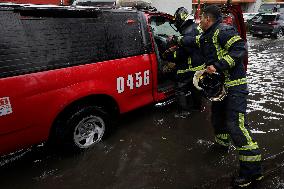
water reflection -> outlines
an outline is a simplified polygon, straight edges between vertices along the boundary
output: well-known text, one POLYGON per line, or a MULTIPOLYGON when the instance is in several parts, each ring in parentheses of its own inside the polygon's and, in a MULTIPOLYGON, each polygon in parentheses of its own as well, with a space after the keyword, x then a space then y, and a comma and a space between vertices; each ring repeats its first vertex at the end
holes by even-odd
POLYGON ((249 54, 248 76, 249 88, 250 92, 248 104, 249 122, 251 131, 258 141, 262 149, 265 168, 265 171, 277 168, 276 174, 270 176, 270 180, 265 184, 265 188, 283 188, 283 180, 281 180, 282 170, 282 165, 284 154, 284 143, 283 139, 284 119, 284 71, 283 67, 284 51, 283 53, 284 45, 284 40, 259 39, 255 38, 248 38, 249 54))
MULTIPOLYGON (((283 88, 284 74, 283 63, 284 53, 281 51, 284 47, 284 41, 278 40, 258 40, 254 38, 253 44, 251 39, 249 39, 249 56, 248 75, 250 94, 248 108, 249 113, 257 112, 261 116, 259 121, 264 125, 264 119, 266 123, 270 120, 283 120, 284 116, 284 98, 283 100, 284 92, 283 88)), ((273 129, 269 132, 275 131, 279 131, 279 128, 283 128, 283 123, 278 125, 280 127, 273 129)), ((267 131, 272 128, 265 128, 267 131)))

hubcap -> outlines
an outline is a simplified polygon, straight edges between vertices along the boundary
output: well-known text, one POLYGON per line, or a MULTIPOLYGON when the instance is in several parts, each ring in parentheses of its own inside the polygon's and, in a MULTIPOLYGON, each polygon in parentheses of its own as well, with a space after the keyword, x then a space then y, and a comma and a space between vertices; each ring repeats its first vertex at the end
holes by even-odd
POLYGON ((103 120, 99 117, 95 116, 91 116, 86 118, 85 118, 79 122, 74 131, 74 140, 75 144, 81 148, 87 148, 96 143, 100 142, 105 131, 105 124, 103 120))

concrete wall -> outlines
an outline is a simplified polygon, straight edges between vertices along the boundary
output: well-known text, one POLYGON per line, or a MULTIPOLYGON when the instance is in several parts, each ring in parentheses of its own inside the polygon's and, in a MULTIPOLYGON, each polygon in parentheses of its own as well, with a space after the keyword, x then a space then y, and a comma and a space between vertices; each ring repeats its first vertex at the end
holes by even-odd
POLYGON ((189 12, 193 11, 192 10, 192 0, 151 0, 152 2, 152 6, 156 7, 158 10, 159 11, 165 12, 170 14, 173 15, 176 10, 180 7, 184 7, 188 9, 189 12))

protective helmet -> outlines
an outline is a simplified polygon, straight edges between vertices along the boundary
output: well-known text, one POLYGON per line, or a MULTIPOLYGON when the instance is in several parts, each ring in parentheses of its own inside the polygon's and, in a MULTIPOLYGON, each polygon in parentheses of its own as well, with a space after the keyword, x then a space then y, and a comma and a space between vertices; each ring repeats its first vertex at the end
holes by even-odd
POLYGON ((187 19, 191 18, 193 23, 194 18, 190 15, 187 9, 183 7, 181 7, 177 9, 174 15, 174 23, 175 27, 179 30, 182 25, 187 19))
POLYGON ((224 82, 225 78, 223 74, 218 73, 208 74, 207 72, 203 71, 197 71, 194 76, 193 81, 194 86, 199 90, 202 90, 202 94, 208 99, 211 101, 222 101, 226 95, 227 93, 227 91, 224 85, 224 82))

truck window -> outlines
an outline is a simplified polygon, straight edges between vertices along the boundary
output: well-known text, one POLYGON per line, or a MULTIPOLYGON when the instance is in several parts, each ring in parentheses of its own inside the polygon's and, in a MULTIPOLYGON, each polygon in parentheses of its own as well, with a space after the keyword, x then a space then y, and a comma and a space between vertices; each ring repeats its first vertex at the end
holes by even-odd
POLYGON ((262 4, 259 9, 258 12, 272 12, 273 10, 274 8, 275 10, 276 5, 274 4, 262 4))
POLYGON ((167 45, 167 38, 174 35, 178 36, 180 35, 179 32, 175 31, 175 30, 171 25, 169 20, 163 17, 152 17, 150 22, 152 31, 155 41, 156 42, 160 53, 162 53, 168 48, 167 45))
POLYGON ((107 16, 111 17, 108 19, 106 34, 107 32, 106 40, 104 42, 107 47, 108 59, 113 59, 133 56, 141 54, 144 54, 144 46, 143 42, 142 33, 141 34, 142 29, 138 17, 138 13, 117 13, 117 15, 113 15, 111 14, 107 16))
POLYGON ((178 36, 180 35, 179 32, 175 31, 171 25, 170 26, 170 21, 166 19, 157 17, 156 18, 152 18, 151 21, 151 26, 155 35, 171 36, 174 35, 178 36))
POLYGON ((92 14, 74 19, 71 18, 83 15, 82 13, 74 11, 72 12, 67 10, 55 13, 59 10, 52 10, 49 12, 45 12, 43 17, 39 16, 37 11, 33 17, 33 11, 28 12, 29 15, 22 16, 21 13, 16 13, 12 11, 0 11, 0 23, 3 29, 0 30, 0 54, 1 58, 0 65, 0 78, 61 68, 104 61, 114 59, 138 55, 144 53, 144 47, 142 41, 142 36, 137 12, 128 13, 124 12, 118 12, 114 13, 109 11, 97 14, 92 14), (63 14, 56 18, 52 17, 53 14, 63 14))
POLYGON ((167 45, 167 41, 168 37, 175 35, 177 36, 181 35, 170 25, 170 20, 164 17, 153 16, 150 20, 150 25, 154 39, 155 51, 157 55, 158 63, 158 82, 159 86, 163 86, 165 84, 169 84, 167 83, 172 82, 170 78, 171 76, 163 72, 163 67, 169 63, 168 61, 162 59, 161 56, 163 52, 169 48, 167 45))
POLYGON ((258 11, 258 12, 263 13, 268 12, 272 13, 270 12, 282 12, 284 7, 284 6, 283 2, 271 2, 269 3, 265 3, 261 5, 258 11))

